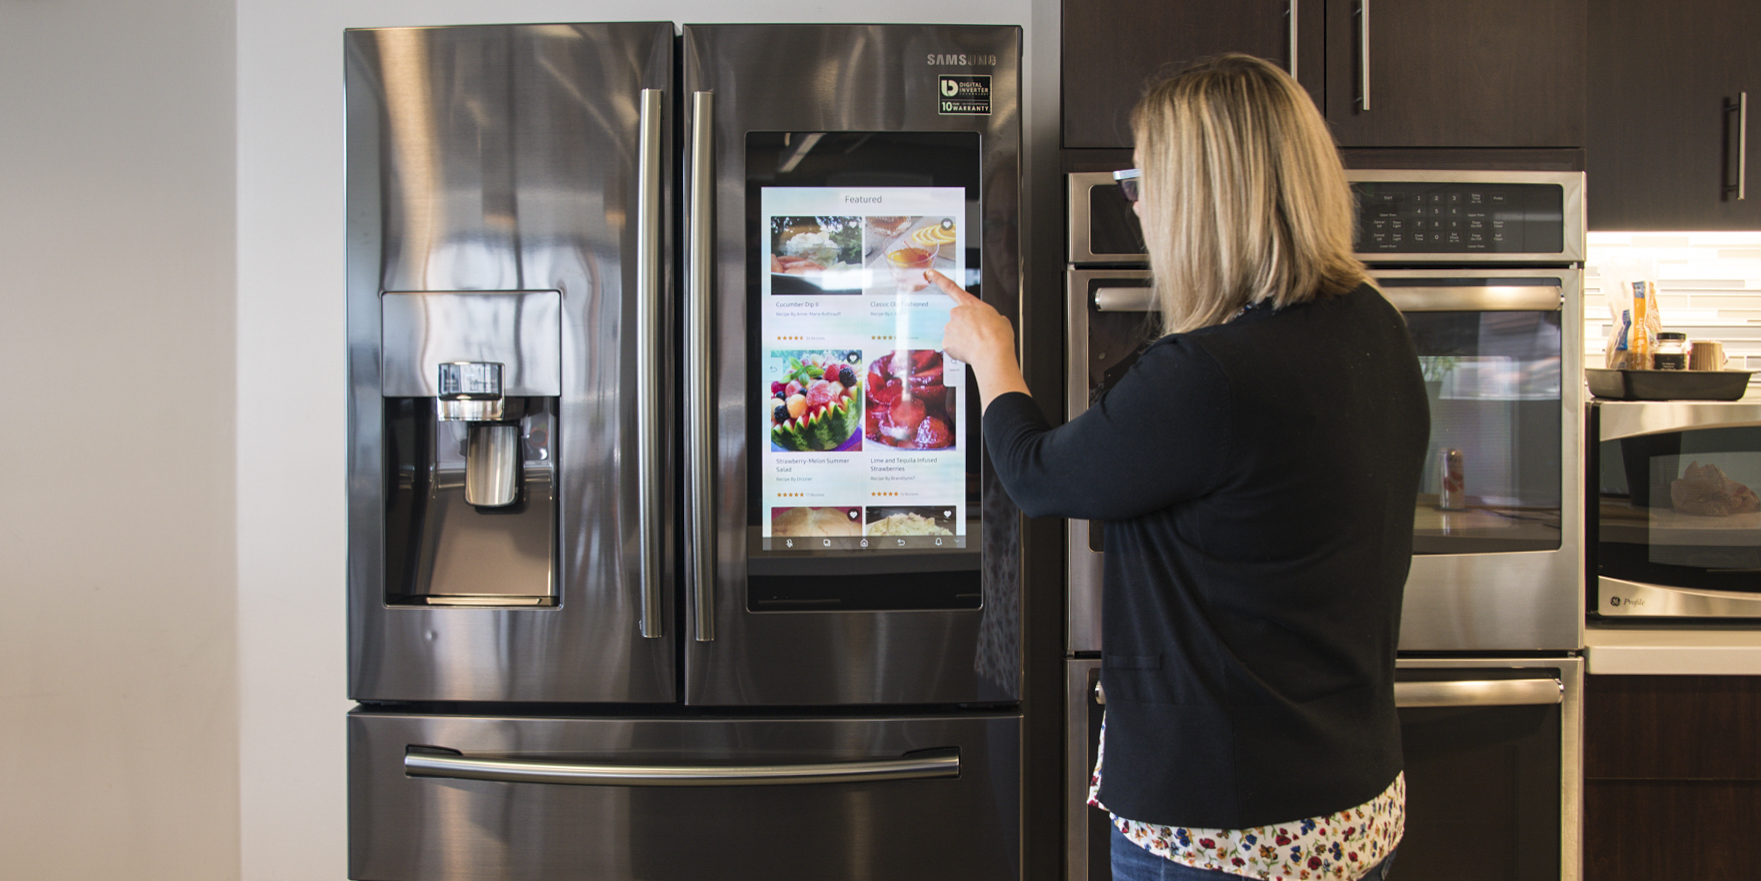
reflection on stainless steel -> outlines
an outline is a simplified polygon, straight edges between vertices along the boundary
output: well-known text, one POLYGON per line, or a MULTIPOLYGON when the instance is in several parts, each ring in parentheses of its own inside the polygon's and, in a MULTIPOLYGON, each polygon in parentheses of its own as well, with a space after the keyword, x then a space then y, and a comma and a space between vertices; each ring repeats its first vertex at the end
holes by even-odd
POLYGON ((381 354, 380 359, 381 392, 388 397, 438 396, 441 365, 448 362, 492 362, 500 364, 501 395, 557 397, 561 388, 561 299, 556 291, 387 293, 379 297, 381 354))
MULTIPOLYGON (((642 91, 670 88, 674 30, 666 23, 391 29, 347 32, 349 426, 350 697, 360 700, 550 701, 667 701, 675 698, 673 646, 641 637, 642 545, 634 531, 640 506, 638 417, 658 404, 636 395, 638 281, 635 252, 642 91), (435 363, 459 360, 503 361, 505 394, 546 415, 527 426, 521 501, 480 514, 463 500, 463 454, 428 408, 398 416, 398 402, 435 394, 435 363), (387 519, 378 488, 416 480, 438 492, 405 523, 387 519), (429 609, 416 604, 484 602, 482 594, 529 594, 540 573, 554 601, 528 608, 429 609), (399 572, 443 579, 404 604, 387 604, 387 576, 399 572), (385 452, 414 444, 442 447, 437 469, 411 471, 385 452), (489 357, 482 347, 512 337, 514 355, 489 357), (417 538, 418 548, 387 544, 389 529, 417 538), (554 512, 551 522, 523 525, 535 507, 554 512), (504 561, 498 576, 480 570, 486 557, 504 561), (534 436, 548 458, 533 458, 534 436)), ((671 583, 671 528, 661 526, 661 582, 671 583)), ((671 115, 663 98, 660 140, 670 139, 671 115)), ((672 445, 663 414, 659 449, 672 445)), ((670 498, 670 479, 664 471, 658 497, 670 498)), ((673 616, 670 595, 659 612, 662 621, 673 616)), ((665 287, 668 261, 663 255, 657 267, 665 287)), ((671 204, 664 176, 659 204, 671 204)), ((672 320, 662 297, 661 327, 672 320)))
POLYGON ((960 757, 958 749, 917 751, 903 757, 833 762, 749 765, 667 765, 624 763, 592 763, 526 758, 485 758, 433 752, 425 748, 407 751, 404 760, 405 773, 411 777, 492 781, 499 782, 606 786, 731 786, 802 785, 959 777, 960 757))
POLYGON ((907 611, 752 614, 746 610, 747 462, 748 364, 740 341, 747 340, 746 156, 737 146, 752 132, 981 131, 983 203, 968 206, 968 228, 983 228, 981 297, 1015 320, 1021 317, 1017 217, 1020 186, 1020 32, 1013 28, 948 26, 690 25, 683 27, 683 94, 713 93, 713 104, 694 105, 683 141, 712 154, 716 191, 690 193, 693 204, 711 199, 714 242, 694 242, 692 272, 710 272, 712 335, 721 341, 714 370, 692 372, 708 379, 714 415, 712 448, 721 483, 714 487, 715 602, 702 590, 688 607, 687 625, 697 632, 701 613, 713 612, 713 640, 687 646, 686 702, 701 704, 779 703, 797 705, 1018 700, 1020 693, 1019 576, 1012 567, 1018 556, 1018 512, 985 466, 983 488, 986 574, 982 609, 929 614, 907 611), (917 91, 936 84, 924 57, 934 52, 995 56, 991 116, 939 116, 933 94, 917 91), (711 141, 699 140, 707 120, 711 141))
POLYGON ((1021 716, 1015 713, 843 718, 462 718, 355 711, 348 721, 352 773, 350 878, 615 879, 712 876, 730 881, 769 881, 780 878, 957 879, 961 881, 1002 881, 1022 878, 1019 795, 1021 716), (409 776, 405 768, 414 747, 445 747, 472 756, 552 760, 580 765, 613 764, 684 767, 828 765, 841 771, 879 756, 930 766, 936 773, 922 778, 826 781, 813 785, 608 785, 561 785, 409 776), (943 776, 950 758, 946 752, 919 757, 922 750, 958 750, 959 775, 943 776), (779 846, 779 823, 787 826, 787 847, 779 846))

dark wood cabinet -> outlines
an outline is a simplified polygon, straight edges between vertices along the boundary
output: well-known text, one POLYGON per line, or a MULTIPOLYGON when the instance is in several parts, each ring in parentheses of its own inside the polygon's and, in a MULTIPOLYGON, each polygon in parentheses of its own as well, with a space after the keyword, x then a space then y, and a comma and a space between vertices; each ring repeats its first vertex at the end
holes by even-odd
POLYGON ((1131 148, 1129 114, 1147 83, 1206 57, 1229 52, 1240 52, 1274 60, 1289 69, 1292 45, 1291 10, 1297 14, 1297 77, 1319 102, 1323 76, 1321 51, 1322 0, 1236 0, 1228 3, 1156 0, 1064 0, 1062 16, 1062 145, 1066 148, 1131 148))
POLYGON ((1585 140, 1586 0, 1332 0, 1327 5, 1326 115, 1342 147, 1581 147, 1585 140))
POLYGON ((1605 881, 1651 881, 1658 878, 1725 878, 1754 877, 1753 819, 1761 814, 1761 676, 1590 676, 1586 677, 1584 704, 1584 752, 1585 786, 1583 805, 1584 877, 1605 881))
POLYGON ((1128 114, 1147 80, 1203 57, 1229 51, 1247 52, 1288 65, 1294 48, 1298 78, 1328 118, 1342 147, 1575 148, 1585 144, 1586 0, 1241 0, 1233 3, 1154 0, 1065 0, 1063 11, 1063 146, 1067 148, 1130 148, 1128 114), (1371 102, 1362 106, 1366 84, 1371 102))
POLYGON ((1740 157, 1761 158, 1752 143, 1744 145, 1737 105, 1742 94, 1761 102, 1761 4, 1753 0, 1598 0, 1590 24, 1589 132, 1587 145, 1588 221, 1593 230, 1761 229, 1761 189, 1736 198, 1740 157))

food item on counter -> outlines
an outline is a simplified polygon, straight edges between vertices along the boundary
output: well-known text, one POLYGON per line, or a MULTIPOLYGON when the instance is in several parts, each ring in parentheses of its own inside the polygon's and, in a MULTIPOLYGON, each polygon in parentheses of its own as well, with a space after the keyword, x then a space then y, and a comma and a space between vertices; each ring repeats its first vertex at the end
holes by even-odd
POLYGON ((772 535, 780 537, 826 537, 861 536, 862 530, 859 518, 851 516, 851 509, 834 508, 796 507, 783 510, 772 518, 772 535))
POLYGON ((921 535, 938 536, 953 535, 951 531, 936 524, 934 520, 915 513, 897 513, 869 525, 868 535, 891 535, 898 536, 921 535))
POLYGON ((1681 479, 1673 481, 1670 486, 1670 499, 1675 510, 1682 513, 1710 516, 1727 516, 1733 514, 1761 511, 1761 501, 1753 490, 1731 479, 1715 465, 1704 465, 1694 462, 1687 466, 1681 479))
POLYGON ((772 380, 765 412, 770 415, 772 443, 783 450, 801 452, 837 450, 855 435, 861 422, 861 384, 851 366, 826 353, 803 353, 802 357, 790 357, 785 377, 772 380))
POLYGON ((910 350, 901 352, 890 352, 871 362, 868 369, 865 432, 867 438, 890 446, 911 449, 944 449, 954 447, 957 397, 954 389, 944 384, 943 356, 939 350, 910 350))

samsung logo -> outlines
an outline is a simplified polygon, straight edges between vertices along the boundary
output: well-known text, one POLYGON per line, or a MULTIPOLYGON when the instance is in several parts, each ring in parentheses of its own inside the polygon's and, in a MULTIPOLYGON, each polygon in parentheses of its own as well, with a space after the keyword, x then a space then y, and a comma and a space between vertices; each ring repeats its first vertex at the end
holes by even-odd
POLYGON ((941 54, 929 53, 926 57, 928 66, 994 66, 998 63, 996 55, 941 54))

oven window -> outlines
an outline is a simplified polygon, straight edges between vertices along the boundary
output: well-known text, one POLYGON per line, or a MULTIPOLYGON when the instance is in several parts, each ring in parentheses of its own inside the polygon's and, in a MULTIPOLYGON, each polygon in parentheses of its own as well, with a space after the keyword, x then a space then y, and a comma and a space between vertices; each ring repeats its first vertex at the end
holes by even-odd
POLYGON ((1596 461, 1599 501, 1596 520, 1597 574, 1629 581, 1721 591, 1761 592, 1761 505, 1755 490, 1761 487, 1761 426, 1691 429, 1600 442, 1596 461))
POLYGON ((1561 548, 1562 446, 1561 319, 1558 311, 1407 312, 1406 319, 1420 358, 1433 423, 1428 458, 1415 507, 1414 554, 1447 554, 1550 550, 1561 548))

